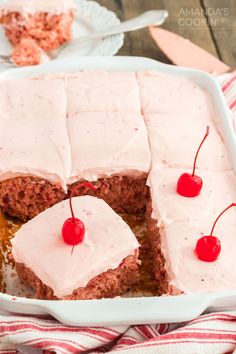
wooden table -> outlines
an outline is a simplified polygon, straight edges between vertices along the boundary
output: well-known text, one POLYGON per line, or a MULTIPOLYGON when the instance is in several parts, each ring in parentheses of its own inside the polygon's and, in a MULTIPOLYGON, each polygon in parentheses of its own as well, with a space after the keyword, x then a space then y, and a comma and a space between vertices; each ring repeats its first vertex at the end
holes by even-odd
MULTIPOLYGON (((115 12, 121 20, 129 19, 145 11, 152 9, 167 9, 170 14, 163 27, 187 38, 216 56, 232 67, 236 67, 236 0, 142 0, 96 0, 102 5, 115 12)), ((156 46, 146 29, 125 34, 125 42, 118 55, 129 55, 144 56, 156 59, 163 62, 169 63, 169 61, 161 51, 156 46)))

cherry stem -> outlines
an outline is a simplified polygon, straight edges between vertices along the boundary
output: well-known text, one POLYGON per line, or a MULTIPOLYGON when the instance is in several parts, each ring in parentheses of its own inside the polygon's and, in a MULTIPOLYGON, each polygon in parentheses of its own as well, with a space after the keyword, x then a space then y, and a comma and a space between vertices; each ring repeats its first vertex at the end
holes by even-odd
POLYGON ((211 230, 210 236, 213 236, 214 229, 216 225, 216 224, 221 216, 229 209, 236 206, 236 203, 232 203, 232 204, 227 207, 227 208, 222 211, 216 219, 211 230))
POLYGON ((77 190, 81 188, 86 187, 92 190, 96 189, 95 188, 95 187, 92 183, 88 182, 84 182, 80 184, 73 188, 70 193, 70 197, 69 201, 71 213, 73 222, 75 222, 75 218, 73 209, 72 204, 72 199, 74 195, 74 194, 77 190))
POLYGON ((199 146, 195 156, 193 168, 192 175, 193 177, 195 174, 196 164, 199 152, 204 142, 209 134, 210 129, 209 126, 207 126, 206 133, 204 137, 199 146))

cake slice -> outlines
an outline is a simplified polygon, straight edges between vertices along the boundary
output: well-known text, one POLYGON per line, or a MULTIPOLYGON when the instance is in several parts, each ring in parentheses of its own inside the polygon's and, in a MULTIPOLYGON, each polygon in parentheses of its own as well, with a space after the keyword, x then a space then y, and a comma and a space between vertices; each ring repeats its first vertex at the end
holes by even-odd
POLYGON ((210 132, 208 137, 204 144, 203 149, 198 158, 197 165, 200 168, 214 171, 231 170, 231 164, 229 159, 227 150, 219 133, 217 132, 214 121, 214 117, 201 115, 190 113, 147 113, 144 116, 148 132, 153 164, 162 163, 172 167, 181 168, 185 167, 190 169, 193 165, 194 157, 201 138, 206 130, 206 127, 209 126, 210 132))
POLYGON ((160 294, 173 295, 177 295, 182 293, 187 294, 205 292, 236 290, 236 267, 234 255, 234 251, 236 246, 235 225, 225 223, 222 218, 215 230, 215 234, 219 239, 221 243, 221 252, 219 258, 213 262, 204 262, 198 259, 194 251, 198 240, 204 235, 209 235, 214 219, 207 222, 202 222, 197 220, 185 221, 178 221, 168 224, 163 224, 157 228, 157 224, 153 219, 149 219, 148 224, 154 256, 154 273, 158 283, 160 294))
POLYGON ((225 171, 217 172, 198 169, 195 174, 203 179, 203 186, 199 195, 192 198, 179 195, 176 190, 178 179, 183 173, 192 171, 161 166, 157 167, 150 172, 148 182, 150 189, 151 199, 147 208, 147 220, 148 230, 153 256, 154 274, 159 287, 160 294, 176 295, 174 294, 232 289, 236 288, 236 283, 234 259, 230 254, 235 245, 236 213, 234 209, 225 214, 217 225, 213 234, 217 236, 221 243, 222 251, 218 259, 213 262, 204 262, 197 258, 195 251, 197 241, 204 235, 210 235, 211 230, 214 222, 222 210, 236 200, 236 178, 233 171, 225 171))
POLYGON ((31 66, 45 63, 49 61, 50 61, 50 59, 46 54, 37 44, 33 39, 29 38, 23 38, 14 48, 11 57, 12 62, 16 65, 19 66, 31 66))
POLYGON ((70 117, 80 112, 128 112, 133 112, 140 113, 141 109, 138 86, 134 72, 97 71, 81 71, 68 76, 67 81, 68 111, 68 116, 70 117))
MULTIPOLYGON (((147 183, 150 188, 152 203, 152 217, 158 221, 158 225, 166 224, 170 224, 174 222, 185 221, 191 222, 193 220, 204 222, 213 221, 219 213, 220 209, 236 200, 236 178, 233 171, 227 171, 217 172, 198 169, 196 171, 196 175, 201 177, 203 181, 203 186, 200 194, 193 198, 184 197, 177 193, 176 189, 178 179, 183 173, 188 172, 191 174, 191 170, 187 170, 182 168, 171 168, 162 165, 151 170, 147 183)), ((224 216, 221 221, 221 224, 226 224, 236 225, 236 211, 234 210, 224 216)))
POLYGON ((35 291, 35 297, 43 299, 97 299, 105 297, 113 297, 122 294, 131 288, 137 281, 139 276, 138 269, 138 251, 139 245, 129 226, 102 200, 91 196, 85 196, 72 198, 75 217, 80 219, 85 227, 84 240, 73 248, 62 239, 62 227, 65 220, 70 217, 69 199, 64 201, 45 211, 21 227, 12 241, 12 250, 17 272, 21 280, 31 286, 35 291))
POLYGON ((39 47, 45 51, 49 51, 57 48, 64 43, 70 41, 72 37, 71 27, 74 19, 75 11, 75 4, 73 0, 5 0, 0 3, 0 22, 4 27, 6 36, 15 47, 23 38, 30 38, 34 40, 39 47))
POLYGON ((69 181, 73 186, 77 181, 86 180, 93 181, 97 188, 95 191, 80 191, 77 193, 95 193, 95 195, 103 199, 114 209, 118 212, 132 212, 134 213, 144 211, 148 196, 148 189, 146 186, 146 180, 150 165, 150 153, 147 133, 144 121, 141 114, 128 112, 84 112, 76 115, 68 119, 68 129, 72 155, 72 172, 69 181))
POLYGON ((67 99, 66 95, 64 75, 60 75, 56 76, 52 75, 46 75, 36 78, 26 78, 10 80, 0 80, 0 117, 7 119, 18 119, 22 118, 27 119, 44 119, 49 118, 66 119, 67 113, 67 99))
POLYGON ((26 120, 20 119, 0 119, 0 205, 3 211, 24 221, 33 217, 46 208, 64 199, 66 191, 66 180, 70 174, 71 162, 70 149, 69 142, 66 130, 66 121, 57 119, 26 120))
POLYGON ((137 77, 140 90, 142 108, 144 113, 156 113, 154 112, 171 113, 198 114, 199 116, 215 115, 212 99, 208 91, 201 87, 197 83, 182 76, 177 76, 159 72, 157 71, 149 71, 143 72, 141 71, 137 73, 137 77))

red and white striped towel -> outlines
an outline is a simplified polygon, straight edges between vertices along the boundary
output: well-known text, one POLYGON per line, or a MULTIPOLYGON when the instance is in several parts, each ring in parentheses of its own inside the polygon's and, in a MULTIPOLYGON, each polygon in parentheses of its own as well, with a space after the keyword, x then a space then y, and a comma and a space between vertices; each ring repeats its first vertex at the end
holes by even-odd
POLYGON ((229 313, 215 313, 202 316, 188 323, 156 325, 142 325, 129 327, 99 328, 90 328, 68 327, 51 320, 42 320, 29 317, 14 317, 0 316, 0 353, 12 354, 19 353, 43 353, 47 354, 52 353, 62 354, 69 353, 125 353, 129 354, 138 353, 155 354, 153 353, 164 354, 174 353, 185 354, 223 354, 236 352, 236 312, 229 313))
MULTIPOLYGON (((127 327, 102 328, 87 328, 71 327, 65 326, 53 320, 46 320, 30 317, 0 316, 0 354, 7 354, 24 353, 37 354, 42 353, 46 354, 53 353, 59 354, 80 353, 103 353, 152 354, 156 353, 161 354, 167 354, 171 353, 180 354, 223 354, 236 353, 236 312, 231 312, 227 313, 215 313, 202 316, 188 323, 156 325, 147 325, 127 327)), ((236 72, 218 78, 225 96, 226 101, 231 110, 236 114, 236 72)))
POLYGON ((235 115, 236 111, 236 71, 232 72, 234 73, 229 74, 219 75, 217 79, 220 84, 225 97, 227 103, 229 107, 234 113, 235 115))

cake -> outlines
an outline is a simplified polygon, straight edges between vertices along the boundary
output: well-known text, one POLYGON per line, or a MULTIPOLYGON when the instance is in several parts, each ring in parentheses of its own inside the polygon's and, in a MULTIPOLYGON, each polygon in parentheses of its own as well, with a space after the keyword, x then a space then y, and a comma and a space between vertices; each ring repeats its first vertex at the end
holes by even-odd
MULTIPOLYGON (((236 225, 236 212, 232 210, 225 214, 216 226, 215 233, 222 247, 219 257, 206 262, 199 258, 197 246, 198 241, 205 235, 213 238, 210 232, 215 221, 223 209, 236 200, 235 175, 232 170, 227 151, 217 128, 217 115, 213 108, 209 94, 187 79, 177 77, 172 80, 164 74, 148 72, 137 74, 141 87, 141 97, 144 116, 148 131, 151 151, 152 164, 147 183, 150 188, 150 200, 147 207, 147 221, 150 241, 152 246, 154 271, 160 294, 171 295, 217 291, 236 288, 236 281, 234 261, 230 257, 231 251, 235 246, 234 229, 236 225), (195 195, 181 194, 179 188, 179 182, 182 176, 187 173, 193 184, 195 178, 202 180, 199 190, 195 195), (199 155, 195 154, 199 144, 202 149, 199 155), (200 140, 207 127, 207 132, 200 145, 200 140), (153 91, 157 88, 155 98, 153 91)), ((181 183, 186 182, 183 178, 181 183)))
POLYGON ((77 194, 89 193, 97 196, 105 200, 112 208, 118 212, 140 213, 144 212, 149 194, 146 185, 146 181, 150 165, 150 154, 146 127, 143 118, 140 113, 126 112, 82 112, 68 119, 68 128, 69 138, 71 146, 72 166, 70 182, 72 187, 82 180, 86 180, 93 181, 97 188, 93 191, 81 190, 77 194))
POLYGON ((50 59, 46 54, 33 39, 29 38, 22 38, 22 39, 14 48, 11 57, 12 62, 17 66, 31 66, 45 63, 49 61, 50 61, 50 59))
POLYGON ((65 198, 67 192, 65 180, 65 176, 69 176, 70 172, 70 149, 68 137, 66 133, 66 123, 63 119, 51 118, 34 119, 16 118, 12 117, 8 119, 4 118, 0 119, 0 184, 1 206, 3 211, 24 221, 35 216, 40 212, 65 198))
POLYGON ((84 240, 73 247, 63 241, 62 234, 63 223, 70 215, 69 200, 64 201, 45 211, 21 227, 12 241, 12 252, 16 265, 16 269, 20 279, 35 290, 35 297, 43 299, 65 299, 69 300, 102 298, 118 296, 130 289, 137 281, 139 276, 138 269, 138 251, 139 245, 134 235, 128 226, 103 200, 89 196, 72 198, 74 213, 84 224, 85 228, 84 240))
MULTIPOLYGON (((196 174, 202 178, 203 182, 203 187, 200 195, 194 198, 185 198, 176 192, 176 185, 179 177, 185 172, 191 173, 191 169, 181 168, 174 168, 161 165, 152 169, 148 178, 148 184, 150 188, 152 199, 152 215, 157 219, 159 224, 163 223, 166 224, 176 221, 187 221, 196 220, 200 222, 207 222, 214 221, 218 214, 220 209, 236 200, 235 175, 233 171, 211 171, 200 169, 196 169, 196 174)), ((230 224, 236 224, 236 215, 232 212, 225 215, 221 222, 224 222, 230 224)))
POLYGON ((173 113, 195 114, 205 118, 215 114, 211 97, 208 91, 207 91, 195 82, 184 77, 180 76, 176 76, 156 71, 148 71, 144 72, 142 71, 137 73, 137 78, 140 89, 141 102, 143 111, 145 113, 154 113, 158 112, 165 113, 173 113))
MULTIPOLYGON (((35 218, 24 226, 17 235, 17 244, 13 239, 13 247, 25 247, 23 253, 31 257, 23 238, 38 239, 43 236, 38 232, 43 227, 48 216, 59 213, 60 208, 68 210, 68 201, 64 201, 73 190, 79 201, 97 201, 113 209, 112 213, 146 214, 149 239, 152 251, 151 258, 159 294, 169 295, 194 292, 231 289, 236 287, 235 268, 233 262, 227 255, 235 247, 234 234, 236 223, 236 214, 232 208, 218 223, 218 215, 229 205, 236 200, 235 175, 218 124, 218 114, 215 110, 210 94, 202 87, 189 79, 152 71, 136 72, 82 71, 73 73, 3 81, 0 82, 0 205, 6 213, 24 221, 35 218), (198 251, 199 240, 205 235, 215 242, 217 253, 205 261, 198 251), (92 190, 85 185, 78 189, 83 181, 91 181, 96 188, 92 190), (210 231, 217 220, 215 231, 217 238, 210 231)), ((24 260, 15 248, 14 254, 20 278, 36 289, 37 297, 56 298, 74 298, 78 295, 89 297, 84 283, 74 284, 67 293, 58 293, 50 282, 37 272, 45 268, 41 259, 38 270, 29 258, 24 260)), ((102 270, 88 281, 97 289, 98 277, 109 269, 109 264, 107 269, 102 270)), ((124 260, 132 254, 127 252, 113 268, 115 273, 124 260)), ((137 253, 134 258, 129 259, 131 269, 135 269, 137 253)), ((99 293, 98 297, 115 296, 119 291, 112 293, 99 293)), ((109 236, 115 245, 120 235, 109 236)))
POLYGON ((32 38, 40 48, 45 51, 50 51, 71 40, 72 37, 71 28, 75 13, 75 5, 73 0, 5 0, 0 3, 0 22, 4 27, 6 35, 10 42, 15 46, 19 44, 23 38, 32 38))
POLYGON ((134 72, 90 71, 82 71, 67 76, 68 116, 71 117, 77 113, 86 112, 132 112, 141 113, 141 107, 139 95, 139 89, 135 74, 134 72))
POLYGON ((0 119, 10 119, 14 118, 21 119, 44 119, 48 118, 61 119, 66 119, 67 113, 67 98, 65 88, 65 81, 63 75, 54 76, 50 75, 45 75, 40 77, 27 79, 28 78, 20 78, 13 80, 0 80, 0 119))
POLYGON ((77 184, 84 180, 93 181, 97 187, 96 191, 80 190, 78 194, 92 194, 103 199, 118 212, 140 213, 145 211, 146 205, 149 195, 146 181, 150 167, 150 152, 147 132, 141 110, 138 87, 135 73, 117 73, 100 71, 91 73, 87 72, 80 72, 68 75, 46 75, 36 78, 0 81, 0 120, 2 124, 2 137, 0 154, 3 158, 0 163, 0 205, 9 215, 17 217, 24 221, 35 216, 44 209, 61 200, 77 184), (46 187, 45 194, 50 194, 48 201, 43 197, 36 203, 32 193, 38 198, 38 183, 49 186, 53 191, 53 197, 46 187), (35 139, 40 139, 43 133, 45 140, 36 145, 38 149, 30 149, 29 161, 26 152, 35 139), (19 126, 19 134, 13 126, 11 136, 5 133, 13 124, 17 121, 15 127, 19 126), (11 160, 5 157, 4 149, 10 149, 11 160), (25 157, 21 160, 20 167, 17 161, 21 156, 22 150, 25 157), (30 191, 30 199, 27 193, 22 193, 22 188, 30 191), (31 134, 32 141, 26 141, 27 134, 31 134), (37 183, 31 178, 41 178, 37 183), (102 102, 99 89, 104 97, 102 102), (12 143, 12 138, 16 139, 16 143, 12 143), (42 124, 44 131, 39 131, 42 124), (91 82, 93 74, 96 78, 91 82), (81 86, 77 85, 81 80, 81 86))
POLYGON ((230 170, 232 168, 229 159, 227 150, 221 137, 215 127, 215 116, 203 116, 198 114, 176 113, 167 113, 158 112, 154 113, 146 113, 145 116, 149 137, 150 146, 153 164, 162 164, 177 168, 189 168, 193 166, 194 154, 199 143, 201 137, 207 126, 210 128, 210 133, 205 143, 204 151, 199 155, 197 167, 199 168, 214 171, 230 170))
POLYGON ((223 208, 236 200, 235 177, 233 171, 213 172, 202 170, 197 170, 197 174, 202 177, 204 185, 200 195, 194 198, 186 198, 176 193, 176 185, 178 178, 185 170, 167 167, 151 170, 148 182, 151 189, 152 200, 147 209, 147 220, 150 239, 154 256, 154 269, 156 280, 158 281, 160 294, 166 294, 173 295, 183 293, 190 293, 202 291, 216 291, 235 287, 236 278, 233 278, 234 261, 227 260, 227 256, 234 247, 235 239, 233 231, 236 225, 236 214, 233 210, 223 217, 216 229, 216 234, 221 236, 222 250, 219 260, 213 263, 206 263, 199 260, 194 251, 197 241, 201 236, 209 234, 214 221, 223 208))

